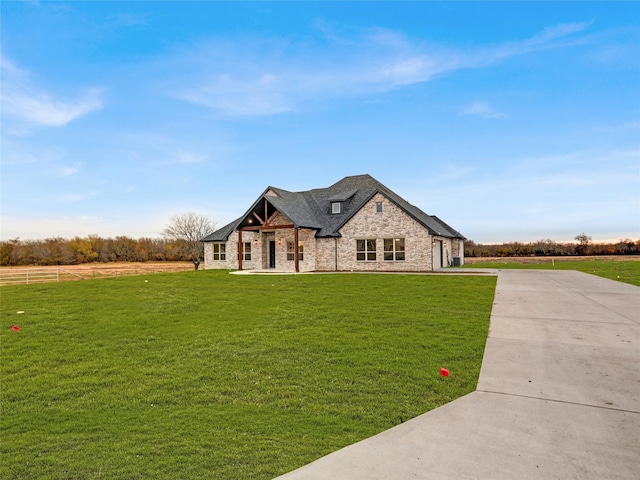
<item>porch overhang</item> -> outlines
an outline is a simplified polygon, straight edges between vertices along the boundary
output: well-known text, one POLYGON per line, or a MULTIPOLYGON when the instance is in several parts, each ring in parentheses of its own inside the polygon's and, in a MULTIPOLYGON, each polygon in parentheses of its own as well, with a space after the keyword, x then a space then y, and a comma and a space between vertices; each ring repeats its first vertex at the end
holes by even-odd
POLYGON ((287 224, 274 224, 272 223, 278 214, 281 213, 265 196, 262 202, 258 201, 249 211, 240 222, 238 228, 238 270, 243 271, 242 259, 243 257, 243 243, 242 234, 244 231, 249 232, 258 232, 271 231, 285 229, 292 229, 294 234, 294 254, 295 272, 299 273, 299 262, 298 239, 299 227, 293 223, 287 224))

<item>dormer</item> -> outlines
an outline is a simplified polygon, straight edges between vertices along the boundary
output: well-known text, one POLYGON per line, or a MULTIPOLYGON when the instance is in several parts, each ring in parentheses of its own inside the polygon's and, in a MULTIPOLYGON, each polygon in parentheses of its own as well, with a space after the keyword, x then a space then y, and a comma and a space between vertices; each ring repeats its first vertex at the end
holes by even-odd
POLYGON ((333 215, 341 214, 345 212, 346 208, 346 203, 356 195, 357 190, 346 192, 335 196, 329 199, 330 205, 330 213, 333 215))

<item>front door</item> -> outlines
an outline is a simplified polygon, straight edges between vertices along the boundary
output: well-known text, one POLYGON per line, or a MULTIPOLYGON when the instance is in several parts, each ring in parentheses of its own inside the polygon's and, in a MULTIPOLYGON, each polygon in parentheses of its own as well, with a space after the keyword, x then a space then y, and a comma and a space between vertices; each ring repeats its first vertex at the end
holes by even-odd
POLYGON ((269 268, 275 268, 276 266, 276 242, 274 241, 269 241, 269 268))

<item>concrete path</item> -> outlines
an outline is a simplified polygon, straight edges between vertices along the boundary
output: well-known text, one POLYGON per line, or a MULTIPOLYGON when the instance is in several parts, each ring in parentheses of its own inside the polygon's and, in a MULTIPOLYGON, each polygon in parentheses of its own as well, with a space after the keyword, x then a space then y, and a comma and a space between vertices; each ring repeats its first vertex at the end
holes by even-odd
POLYGON ((285 480, 340 479, 344 480, 470 479, 640 479, 640 288, 573 271, 502 270, 499 275, 489 332, 477 391, 380 434, 338 451, 279 478, 285 480))

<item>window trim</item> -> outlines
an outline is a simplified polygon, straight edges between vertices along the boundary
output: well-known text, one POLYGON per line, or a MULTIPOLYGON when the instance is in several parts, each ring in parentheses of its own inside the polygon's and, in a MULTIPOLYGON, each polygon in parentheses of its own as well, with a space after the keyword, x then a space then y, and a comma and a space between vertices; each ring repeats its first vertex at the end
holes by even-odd
POLYGON ((377 238, 365 238, 363 239, 356 239, 356 260, 359 262, 373 262, 377 261, 377 238), (362 244, 363 248, 360 248, 361 246, 360 242, 364 242, 362 244), (372 242, 372 248, 370 248, 370 242, 372 242))
POLYGON ((341 214, 342 212, 342 202, 336 201, 332 202, 331 203, 331 214, 335 215, 336 214, 341 214))
POLYGON ((251 251, 251 242, 242 242, 242 260, 245 261, 251 261, 252 256, 251 251))
POLYGON ((404 237, 395 237, 391 238, 383 238, 383 257, 385 261, 405 261, 406 257, 406 243, 404 237), (391 242, 391 250, 387 250, 388 242, 391 242), (400 242, 403 248, 402 250, 398 249, 397 246, 400 242), (387 258, 390 256, 392 258, 387 258))
POLYGON ((213 261, 226 261, 226 243, 224 242, 214 242, 213 245, 213 261))
MULTIPOLYGON (((289 241, 288 243, 287 241, 287 260, 289 261, 293 261, 295 260, 294 243, 293 241, 289 241)), ((304 246, 303 242, 298 242, 298 258, 299 262, 304 260, 304 246)))

